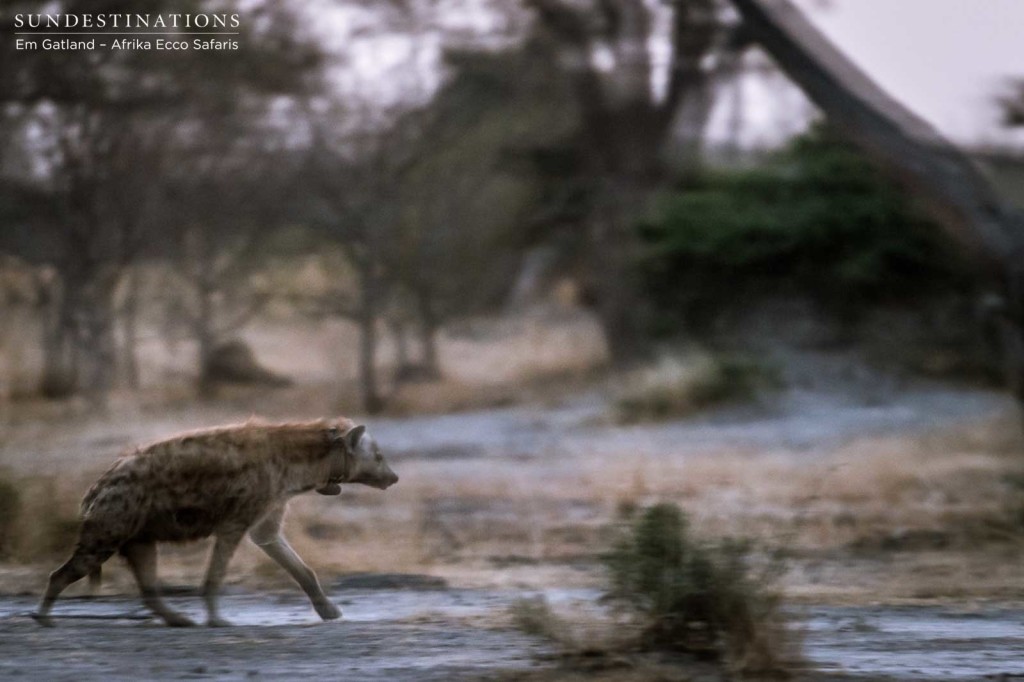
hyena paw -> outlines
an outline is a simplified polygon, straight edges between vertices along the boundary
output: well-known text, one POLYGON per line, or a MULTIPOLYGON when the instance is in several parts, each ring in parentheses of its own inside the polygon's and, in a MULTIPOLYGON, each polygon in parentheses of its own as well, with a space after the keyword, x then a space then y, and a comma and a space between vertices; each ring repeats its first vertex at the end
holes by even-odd
POLYGON ((50 628, 55 627, 54 621, 47 615, 36 613, 31 613, 30 616, 41 626, 50 628))
POLYGON ((341 610, 333 603, 329 601, 314 605, 319 616, 325 621, 334 620, 340 618, 342 614, 341 610))
POLYGON ((208 618, 207 625, 210 627, 230 627, 232 624, 228 621, 218 616, 212 616, 208 618))
POLYGON ((171 627, 192 627, 196 625, 194 621, 188 617, 178 613, 170 612, 171 613, 161 614, 161 616, 167 625, 171 627))

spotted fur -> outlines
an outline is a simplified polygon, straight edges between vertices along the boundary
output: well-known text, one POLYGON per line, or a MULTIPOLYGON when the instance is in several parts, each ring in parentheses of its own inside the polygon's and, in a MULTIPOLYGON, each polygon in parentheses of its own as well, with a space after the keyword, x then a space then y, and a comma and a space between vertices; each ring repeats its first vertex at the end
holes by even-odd
POLYGON ((243 424, 186 433, 136 449, 122 456, 87 492, 82 503, 82 522, 78 542, 72 557, 52 574, 36 618, 42 624, 53 625, 48 613, 61 591, 87 574, 97 576, 103 562, 115 553, 122 553, 134 573, 146 604, 170 625, 192 625, 189 619, 169 609, 158 596, 156 576, 156 542, 186 541, 215 536, 215 543, 203 589, 210 625, 226 624, 218 614, 216 596, 233 552, 245 534, 287 570, 309 596, 319 615, 326 620, 341 616, 336 606, 326 598, 313 572, 298 557, 279 531, 289 498, 314 489, 323 494, 338 494, 341 483, 361 483, 383 489, 399 480, 384 461, 371 435, 345 418, 302 423, 274 424, 254 420, 243 424))

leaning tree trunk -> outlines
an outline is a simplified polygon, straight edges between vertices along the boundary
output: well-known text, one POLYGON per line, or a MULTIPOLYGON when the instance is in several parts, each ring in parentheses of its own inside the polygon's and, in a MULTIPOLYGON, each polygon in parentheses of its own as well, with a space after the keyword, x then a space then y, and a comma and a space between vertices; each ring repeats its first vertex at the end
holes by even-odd
POLYGON ((877 164, 899 180, 973 262, 981 278, 1001 294, 1006 304, 1001 320, 1003 345, 1010 382, 1018 401, 1024 409, 1024 217, 1002 200, 972 162, 932 127, 886 93, 844 55, 787 0, 732 0, 751 38, 760 44, 786 73, 826 115, 835 128, 868 153, 877 164))

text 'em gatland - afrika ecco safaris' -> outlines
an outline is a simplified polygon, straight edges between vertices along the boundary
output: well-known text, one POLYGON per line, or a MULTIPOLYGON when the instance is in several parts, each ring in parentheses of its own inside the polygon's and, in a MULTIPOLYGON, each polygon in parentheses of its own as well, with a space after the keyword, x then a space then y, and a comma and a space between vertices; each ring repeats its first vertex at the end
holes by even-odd
POLYGON ((242 25, 238 14, 162 14, 70 13, 36 14, 16 14, 14 19, 15 47, 19 50, 152 50, 168 52, 226 50, 238 50, 237 29, 242 25))

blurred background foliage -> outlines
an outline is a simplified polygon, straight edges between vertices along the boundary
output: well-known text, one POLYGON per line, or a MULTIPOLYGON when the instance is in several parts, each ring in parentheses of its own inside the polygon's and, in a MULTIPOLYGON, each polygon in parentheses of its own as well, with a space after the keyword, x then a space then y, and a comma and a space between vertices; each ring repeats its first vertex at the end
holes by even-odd
MULTIPOLYGON (((955 323, 913 323, 920 328, 977 326, 963 301, 991 285, 958 257, 978 246, 980 230, 944 202, 950 182, 966 189, 958 199, 1010 221, 950 145, 936 143, 948 164, 932 168, 929 149, 919 145, 905 168, 850 124, 871 116, 837 104, 849 83, 814 93, 803 77, 829 60, 793 68, 743 0, 670 2, 533 0, 474 3, 475 24, 446 4, 420 0, 382 3, 327 1, 302 9, 268 2, 150 0, 146 12, 239 12, 239 51, 187 51, 171 59, 155 50, 16 51, 9 40, 0 47, 0 243, 5 298, 18 299, 19 332, 0 339, 0 358, 12 368, 1 392, 61 399, 79 396, 100 407, 111 392, 159 383, 153 372, 186 374, 204 398, 264 353, 244 350, 269 323, 340 323, 357 337, 334 351, 355 374, 363 410, 384 410, 396 386, 409 377, 441 380, 445 338, 483 316, 578 314, 599 326, 602 363, 627 370, 656 358, 660 340, 703 337, 723 318, 773 296, 814 303, 814 316, 848 325, 885 307, 928 301, 955 323), (774 139, 751 144, 744 135, 752 82, 801 96, 795 108, 769 97, 785 119, 774 139), (173 360, 155 363, 154 338, 173 360)), ((20 0, 0 6, 0 26, 11 28, 19 12, 139 12, 138 3, 20 0)), ((1011 153, 983 156, 999 188, 1016 188, 1021 165, 1011 153)), ((998 98, 1006 127, 1019 125, 1019 83, 1009 82, 998 98)), ((922 121, 893 139, 933 139, 922 121)), ((257 383, 282 376, 250 367, 257 383)), ((892 129, 875 121, 875 135, 892 129)))
POLYGON ((821 124, 752 168, 710 170, 658 198, 650 219, 640 225, 646 247, 642 265, 649 294, 657 303, 661 333, 687 325, 705 327, 727 308, 749 305, 761 296, 785 294, 813 299, 825 310, 840 316, 855 316, 872 305, 907 301, 924 296, 949 294, 972 286, 966 266, 940 237, 937 227, 917 210, 895 184, 879 174, 863 155, 821 124))

